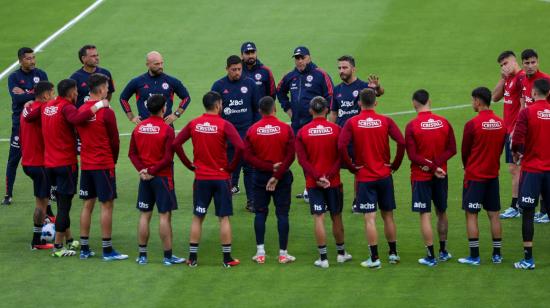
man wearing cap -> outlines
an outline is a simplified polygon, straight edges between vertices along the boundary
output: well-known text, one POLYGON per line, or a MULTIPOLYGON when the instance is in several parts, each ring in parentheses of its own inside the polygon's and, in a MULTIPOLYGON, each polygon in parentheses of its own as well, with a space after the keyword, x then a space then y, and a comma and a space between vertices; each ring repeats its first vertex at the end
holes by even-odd
POLYGON ((241 57, 243 64, 243 76, 254 80, 259 90, 259 97, 270 96, 275 99, 276 95, 275 81, 271 69, 262 63, 257 57, 257 52, 256 45, 252 42, 244 42, 241 47, 241 57))

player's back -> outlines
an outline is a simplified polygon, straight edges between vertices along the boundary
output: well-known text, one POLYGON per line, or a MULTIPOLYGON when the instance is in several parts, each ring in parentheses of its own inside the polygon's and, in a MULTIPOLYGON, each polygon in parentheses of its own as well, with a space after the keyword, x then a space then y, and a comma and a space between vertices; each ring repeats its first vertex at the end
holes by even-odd
MULTIPOLYGON (((20 139, 22 159, 20 163, 24 166, 44 166, 44 142, 40 119, 32 122, 27 122, 24 120, 25 112, 21 113, 20 126, 20 139)), ((30 106, 30 110, 40 109, 43 103, 43 102, 34 101, 30 106)))
MULTIPOLYGON (((115 167, 113 155, 111 148, 109 135, 114 132, 108 132, 105 122, 105 117, 108 116, 114 117, 114 112, 109 108, 102 108, 96 112, 94 116, 84 123, 76 127, 80 137, 82 145, 80 154, 81 158, 81 170, 92 170, 111 169, 115 167), (106 113, 112 113, 109 115, 106 113)), ((97 100, 89 100, 78 109, 80 113, 93 107, 97 100)))
POLYGON ((286 153, 286 145, 292 137, 292 131, 289 125, 281 121, 274 116, 265 116, 254 124, 247 132, 247 137, 252 147, 255 156, 263 160, 272 163, 282 162, 284 160, 286 153))
POLYGON ((57 97, 56 99, 48 102, 42 106, 41 116, 42 130, 45 148, 44 157, 44 162, 46 167, 56 167, 77 164, 76 153, 76 141, 74 128, 64 117, 63 111, 66 106, 72 103, 61 97, 57 97))
POLYGON ((548 138, 548 132, 550 132, 550 105, 547 101, 539 100, 521 112, 526 112, 528 121, 527 133, 525 143, 524 156, 522 162, 522 168, 533 171, 550 171, 550 144, 548 138))
MULTIPOLYGON (((173 128, 166 124, 163 118, 153 115, 140 123, 133 131, 132 136, 135 142, 139 157, 145 166, 153 166, 163 159, 166 149, 166 142, 168 137, 167 135, 171 133, 173 134, 173 128)), ((158 176, 171 176, 172 172, 172 165, 158 172, 158 176)))

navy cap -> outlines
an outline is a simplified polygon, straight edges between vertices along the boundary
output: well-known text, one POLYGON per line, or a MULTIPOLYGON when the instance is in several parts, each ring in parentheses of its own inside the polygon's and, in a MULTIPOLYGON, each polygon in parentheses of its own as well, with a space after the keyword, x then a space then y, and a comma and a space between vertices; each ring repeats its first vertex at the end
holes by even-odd
POLYGON ((248 51, 255 51, 257 50, 255 44, 252 42, 246 42, 241 45, 241 53, 244 53, 248 51))
POLYGON ((298 56, 299 55, 303 56, 310 55, 308 48, 304 46, 299 46, 294 49, 293 55, 292 57, 298 56))

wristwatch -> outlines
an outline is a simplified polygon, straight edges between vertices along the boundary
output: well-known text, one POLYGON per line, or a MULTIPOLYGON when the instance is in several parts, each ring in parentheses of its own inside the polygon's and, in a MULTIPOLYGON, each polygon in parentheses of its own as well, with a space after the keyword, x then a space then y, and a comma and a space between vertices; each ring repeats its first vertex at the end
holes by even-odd
POLYGON ((183 114, 181 113, 180 112, 176 110, 174 113, 175 116, 179 118, 181 118, 179 117, 183 114))

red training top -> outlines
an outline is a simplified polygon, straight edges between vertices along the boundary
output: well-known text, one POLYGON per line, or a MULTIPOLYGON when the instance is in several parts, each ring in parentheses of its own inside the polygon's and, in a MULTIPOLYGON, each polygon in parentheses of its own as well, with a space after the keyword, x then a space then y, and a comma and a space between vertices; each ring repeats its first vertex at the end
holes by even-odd
MULTIPOLYGON (((537 71, 536 73, 531 76, 524 75, 524 76, 525 77, 521 78, 522 86, 522 91, 521 95, 525 102, 526 106, 529 106, 534 103, 534 99, 532 96, 532 88, 535 81, 539 79, 547 79, 550 83, 550 76, 540 71, 537 71)), ((547 100, 550 100, 550 98, 547 98, 547 100)))
POLYGON ((522 79, 525 78, 525 72, 522 70, 516 74, 506 78, 504 86, 503 103, 503 113, 504 121, 507 133, 510 134, 513 132, 518 115, 521 108, 522 83, 522 79))
POLYGON ((23 110, 20 117, 20 131, 19 135, 20 139, 22 160, 21 161, 22 166, 44 166, 44 141, 42 131, 40 118, 38 115, 34 121, 27 121, 26 119, 33 110, 40 110, 41 107, 45 102, 34 101, 29 107, 23 110))
POLYGON ((550 171, 550 143, 548 139, 548 134, 550 131, 550 104, 544 100, 537 100, 530 106, 522 110, 519 115, 512 141, 512 152, 524 152, 521 164, 522 171, 533 172, 541 172, 550 171))

